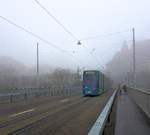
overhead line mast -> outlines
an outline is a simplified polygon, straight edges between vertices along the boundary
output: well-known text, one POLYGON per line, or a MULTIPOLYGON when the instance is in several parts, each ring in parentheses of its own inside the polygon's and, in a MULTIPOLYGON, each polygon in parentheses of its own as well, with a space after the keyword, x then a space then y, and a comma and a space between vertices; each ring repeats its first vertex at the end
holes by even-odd
POLYGON ((136 58, 135 45, 135 29, 133 27, 132 31, 133 35, 133 85, 135 89, 136 87, 136 58))

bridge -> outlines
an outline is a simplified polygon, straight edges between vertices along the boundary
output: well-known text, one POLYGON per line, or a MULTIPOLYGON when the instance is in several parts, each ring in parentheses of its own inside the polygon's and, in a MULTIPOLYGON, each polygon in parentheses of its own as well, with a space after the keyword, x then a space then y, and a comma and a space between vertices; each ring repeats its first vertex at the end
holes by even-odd
POLYGON ((113 105, 111 109, 116 110, 116 114, 115 123, 114 129, 110 132, 107 124, 110 123, 114 124, 112 121, 114 120, 113 117, 108 115, 107 112, 111 113, 108 111, 110 110, 107 111, 103 114, 101 114, 97 121, 95 123, 99 122, 99 123, 93 126, 88 135, 106 135, 110 134, 119 135, 149 135, 150 131, 150 92, 145 91, 143 90, 131 88, 128 88, 128 90, 126 93, 125 91, 121 93, 120 92, 116 93, 114 91, 114 94, 116 94, 116 99, 115 97, 114 102, 118 103, 115 105, 118 107, 114 108, 113 109, 113 105), (107 120, 109 116, 109 123, 108 120, 102 121, 103 118, 104 120, 104 116, 107 120))
POLYGON ((127 93, 122 92, 121 96, 115 89, 111 89, 103 94, 99 96, 93 97, 83 97, 81 93, 81 88, 71 88, 73 89, 65 88, 57 88, 50 90, 50 88, 43 88, 43 91, 35 92, 23 93, 19 95, 7 95, 7 97, 1 97, 0 108, 0 134, 4 135, 7 134, 14 135, 18 134, 29 135, 35 134, 36 135, 83 135, 130 135, 149 135, 150 131, 150 125, 149 121, 150 117, 150 92, 138 89, 128 88, 127 93))

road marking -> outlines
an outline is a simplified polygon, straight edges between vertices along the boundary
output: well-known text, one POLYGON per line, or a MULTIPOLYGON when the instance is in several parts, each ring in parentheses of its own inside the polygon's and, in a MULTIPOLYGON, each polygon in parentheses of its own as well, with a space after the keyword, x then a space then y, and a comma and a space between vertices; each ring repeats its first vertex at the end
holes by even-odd
POLYGON ((14 117, 18 115, 19 115, 30 112, 34 111, 36 109, 31 109, 29 110, 28 110, 14 114, 10 115, 10 117, 14 117))
POLYGON ((59 102, 68 102, 70 100, 68 99, 64 99, 59 102))

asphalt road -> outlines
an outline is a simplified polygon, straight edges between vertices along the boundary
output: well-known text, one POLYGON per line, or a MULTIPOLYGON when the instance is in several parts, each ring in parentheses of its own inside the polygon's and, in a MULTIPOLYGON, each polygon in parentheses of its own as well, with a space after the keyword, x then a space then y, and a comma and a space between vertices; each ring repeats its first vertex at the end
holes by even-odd
POLYGON ((31 135, 86 135, 96 120, 103 108, 107 102, 113 91, 111 90, 99 96, 91 97, 83 97, 80 91, 78 90, 71 95, 69 95, 49 96, 31 100, 24 102, 24 101, 16 103, 4 104, 0 104, 0 135, 12 134, 31 135))

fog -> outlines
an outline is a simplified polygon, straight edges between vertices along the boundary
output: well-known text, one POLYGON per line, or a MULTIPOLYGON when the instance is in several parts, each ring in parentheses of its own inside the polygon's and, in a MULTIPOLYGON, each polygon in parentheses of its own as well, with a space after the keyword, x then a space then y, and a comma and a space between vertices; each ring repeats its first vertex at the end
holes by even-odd
POLYGON ((55 44, 62 49, 66 50, 66 52, 60 52, 56 49, 48 45, 15 27, 0 19, 0 24, 1 30, 0 35, 1 55, 10 56, 22 62, 28 66, 36 64, 36 43, 39 42, 40 46, 41 64, 46 64, 56 66, 63 66, 69 68, 73 68, 79 66, 90 68, 100 67, 100 64, 105 65, 109 61, 116 51, 120 48, 123 41, 132 39, 132 34, 130 30, 134 26, 136 30, 136 39, 139 40, 147 37, 150 35, 142 33, 148 33, 149 23, 150 21, 147 13, 149 13, 149 6, 150 2, 148 0, 140 1, 133 0, 127 1, 116 0, 111 2, 110 1, 86 0, 82 0, 72 1, 68 0, 62 1, 47 1, 49 0, 42 1, 38 1, 43 5, 67 28, 80 40, 89 37, 99 35, 103 35, 108 34, 114 32, 127 30, 128 32, 123 33, 105 37, 92 39, 87 41, 83 41, 81 46, 77 46, 76 41, 67 33, 51 18, 40 8, 34 0, 26 0, 21 1, 17 0, 10 1, 6 0, 1 2, 0 7, 0 15, 9 19, 19 25, 24 27, 29 30, 37 34, 47 40, 55 44), (94 54, 100 62, 98 65, 94 60, 93 56, 89 55, 89 53, 94 47, 96 51, 95 50, 94 54), (75 58, 67 55, 68 52, 75 56, 75 58), (83 47, 84 46, 89 47, 89 52, 83 47), (77 59, 79 61, 78 63, 73 59, 77 59), (75 50, 75 54, 71 53, 75 50))
MULTIPOLYGON (((114 55, 112 59, 107 65, 107 71, 116 83, 122 83, 130 85, 132 88, 133 84, 133 67, 132 48, 129 48, 129 44, 128 44, 125 42, 120 50, 114 55)), ((150 46, 150 40, 141 40, 143 41, 136 42, 136 48, 135 46, 136 52, 136 66, 137 86, 138 88, 142 88, 149 89, 150 87, 149 81, 150 75, 150 52, 149 54, 150 46)))
MULTIPOLYGON (((149 13, 150 11, 149 4, 150 6, 150 0, 144 0, 140 1, 134 0, 128 0, 124 1, 120 0, 111 1, 105 0, 65 0, 61 1, 57 0, 53 1, 43 0, 38 0, 68 31, 75 35, 76 39, 65 31, 64 29, 37 4, 35 0, 12 0, 14 1, 7 0, 3 1, 1 0, 0 9, 0 48, 1 73, 4 74, 5 72, 19 75, 20 76, 36 75, 36 64, 37 60, 36 53, 37 41, 39 44, 39 67, 41 75, 54 72, 57 69, 63 70, 61 69, 69 70, 73 73, 76 73, 77 69, 83 70, 88 69, 95 69, 113 72, 109 63, 115 63, 114 57, 118 57, 118 53, 125 41, 128 46, 129 50, 128 52, 131 53, 132 41, 132 29, 134 26, 135 30, 136 42, 138 42, 149 39, 150 33, 149 25, 150 21, 149 13), (7 22, 7 21, 2 18, 4 17, 10 21, 37 35, 48 42, 53 44, 48 44, 28 33, 7 22), (78 40, 80 40, 81 44, 77 44, 78 40)), ((123 70, 125 73, 130 71, 132 60, 128 69, 123 70)), ((122 72, 122 67, 119 67, 120 72, 122 72)), ((115 76, 121 76, 119 74, 115 76)))
POLYGON ((30 67, 30 68, 19 62, 9 57, 4 57, 0 58, 0 87, 1 92, 7 92, 10 90, 8 89, 16 88, 20 89, 27 88, 47 87, 48 87, 70 86, 68 87, 79 85, 81 82, 80 70, 78 67, 77 71, 73 70, 53 67, 50 67, 46 65, 44 65, 41 67, 41 71, 39 75, 39 79, 37 84, 37 76, 36 67, 30 67))

